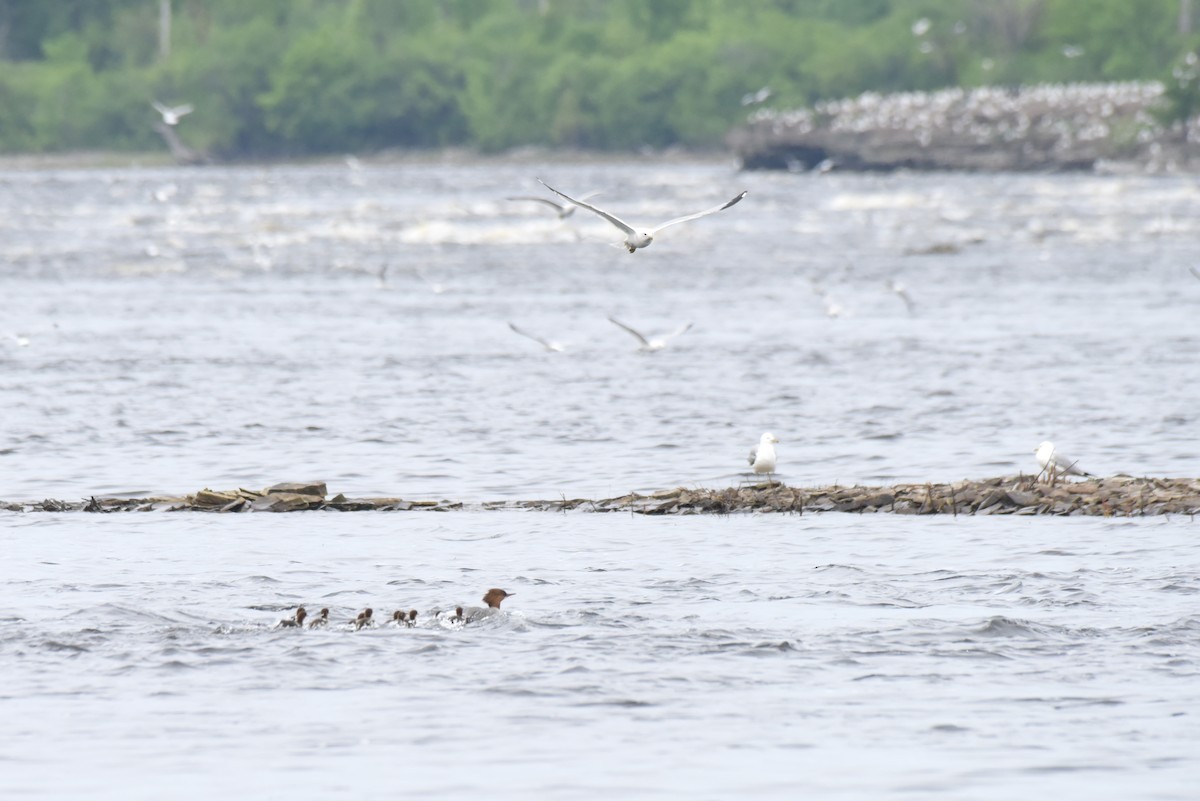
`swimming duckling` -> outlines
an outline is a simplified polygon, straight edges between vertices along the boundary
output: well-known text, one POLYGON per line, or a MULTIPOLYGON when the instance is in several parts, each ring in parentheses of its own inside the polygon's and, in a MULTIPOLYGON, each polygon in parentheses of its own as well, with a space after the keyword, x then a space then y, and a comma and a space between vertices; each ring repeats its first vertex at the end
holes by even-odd
POLYGON ((280 620, 277 625, 280 627, 297 627, 302 628, 307 614, 305 608, 301 606, 296 611, 293 618, 280 620))
POLYGON ((354 621, 351 622, 355 630, 360 630, 365 627, 373 626, 373 608, 367 608, 358 614, 354 621))
POLYGON ((322 627, 328 624, 329 612, 329 608, 322 608, 318 616, 316 617, 308 624, 310 629, 313 628, 322 627))
POLYGON ((418 613, 416 609, 410 609, 408 614, 407 625, 409 627, 414 627, 416 624, 416 620, 418 613))

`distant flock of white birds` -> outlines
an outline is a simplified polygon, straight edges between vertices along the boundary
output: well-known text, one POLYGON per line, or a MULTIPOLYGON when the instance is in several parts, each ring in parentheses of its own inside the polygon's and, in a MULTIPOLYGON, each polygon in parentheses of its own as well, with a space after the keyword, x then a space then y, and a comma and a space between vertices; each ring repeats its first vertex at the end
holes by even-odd
POLYGON ((1162 95, 1165 87, 1159 82, 1118 82, 1097 84, 1043 84, 1016 88, 988 86, 969 89, 957 87, 928 92, 910 92, 885 95, 869 91, 856 97, 819 102, 811 108, 784 110, 762 108, 748 116, 751 126, 767 126, 775 135, 793 131, 802 135, 826 126, 833 132, 858 133, 885 130, 909 132, 925 146, 946 136, 969 140, 981 145, 1001 141, 1014 141, 1029 138, 1032 131, 1055 137, 1063 147, 1074 141, 1104 140, 1111 132, 1108 122, 1118 117, 1132 119, 1140 128, 1139 136, 1152 137, 1157 124, 1148 110, 1162 95))

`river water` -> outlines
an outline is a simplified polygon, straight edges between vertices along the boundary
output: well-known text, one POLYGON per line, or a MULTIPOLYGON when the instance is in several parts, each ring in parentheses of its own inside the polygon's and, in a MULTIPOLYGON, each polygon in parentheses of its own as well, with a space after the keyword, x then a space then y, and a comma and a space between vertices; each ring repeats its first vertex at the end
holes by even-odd
MULTIPOLYGON (((766 429, 778 435, 781 478, 796 484, 955 480, 1034 470, 1033 447, 1051 438, 1093 473, 1200 476, 1200 280, 1200 187, 1189 177, 739 174, 725 162, 550 161, 0 171, 0 498, 11 501, 185 492, 321 478, 333 493, 465 500, 611 496, 633 490, 736 484, 748 449, 766 429), (735 208, 667 231, 635 256, 613 246, 617 231, 584 211, 566 220, 508 195, 540 194, 536 176, 636 220, 660 221, 750 192, 735 208), (653 333, 694 325, 659 353, 643 353, 607 316, 653 333), (555 354, 509 330, 508 322, 568 346, 555 354)), ((633 516, 496 512, 253 515, 0 513, 1 794, 5 797, 207 798, 223 791, 264 798, 504 797, 829 798, 1193 798, 1200 779, 1200 545, 1191 519, 912 518, 850 515, 646 519, 633 516), (490 585, 516 593, 498 616, 460 630, 423 616, 415 629, 296 631, 271 628, 300 603, 345 622, 358 611, 474 603, 490 585)))

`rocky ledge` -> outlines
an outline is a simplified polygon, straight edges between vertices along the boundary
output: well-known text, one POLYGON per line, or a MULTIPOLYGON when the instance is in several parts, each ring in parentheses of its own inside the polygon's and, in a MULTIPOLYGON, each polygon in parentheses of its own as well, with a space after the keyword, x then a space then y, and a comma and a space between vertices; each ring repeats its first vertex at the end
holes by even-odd
POLYGON ((0 508, 13 512, 83 512, 100 513, 142 511, 252 512, 335 511, 430 511, 515 509, 553 511, 628 512, 647 515, 830 512, 975 515, 1135 516, 1200 513, 1200 479, 1137 478, 1126 476, 1046 483, 1027 475, 948 483, 903 484, 886 487, 792 487, 775 482, 720 489, 678 488, 646 495, 634 493, 604 500, 573 499, 487 502, 472 504, 443 500, 408 500, 394 497, 352 499, 339 494, 329 498, 324 482, 283 483, 261 490, 202 491, 186 496, 139 498, 91 498, 75 502, 48 499, 40 502, 0 503, 0 508))
POLYGON ((1163 127, 1153 113, 1163 101, 1164 86, 1156 82, 1130 83, 1047 85, 1014 88, 988 87, 882 95, 869 92, 858 97, 819 103, 811 108, 792 110, 761 109, 728 135, 728 142, 746 169, 810 169, 889 170, 897 169, 1015 171, 1098 170, 1178 171, 1200 169, 1200 125, 1163 127))

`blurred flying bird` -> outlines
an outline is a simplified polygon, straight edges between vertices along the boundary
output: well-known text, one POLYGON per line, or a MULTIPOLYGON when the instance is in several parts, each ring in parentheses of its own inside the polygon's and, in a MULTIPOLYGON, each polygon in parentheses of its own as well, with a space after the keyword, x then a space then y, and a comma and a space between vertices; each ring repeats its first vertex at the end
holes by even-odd
POLYGON ((530 339, 542 345, 547 352, 562 352, 566 349, 564 344, 544 339, 521 329, 509 321, 508 324, 511 330, 517 334, 530 339))
POLYGON ((188 104, 172 107, 167 106, 155 100, 150 103, 161 114, 163 123, 169 126, 173 126, 177 125, 182 117, 191 113, 194 109, 192 105, 188 104))
POLYGON ((915 312, 915 303, 908 294, 906 288, 902 283, 898 282, 893 279, 889 279, 886 284, 888 289, 899 297, 903 302, 907 310, 910 315, 915 312))
POLYGON ((649 352, 660 350, 666 347, 669 340, 682 334, 689 330, 693 326, 690 322, 671 332, 655 338, 648 338, 638 331, 627 325, 611 317, 607 317, 610 322, 626 331, 636 338, 640 344, 638 350, 649 352))
POLYGON ((764 86, 755 92, 744 94, 741 100, 741 106, 757 105, 766 101, 772 93, 768 86, 764 86))
MULTIPOLYGON (((559 219, 564 219, 573 215, 579 207, 576 203, 559 203, 547 198, 532 196, 511 196, 506 198, 508 201, 528 201, 543 204, 555 210, 559 219)), ((581 199, 586 200, 601 193, 598 192, 591 192, 581 196, 581 199)))
POLYGON ((671 226, 713 214, 733 206, 746 196, 747 192, 743 191, 732 199, 719 206, 671 220, 654 228, 637 230, 614 215, 599 208, 565 194, 538 179, 544 186, 565 199, 602 217, 626 234, 623 245, 631 254, 650 245, 658 232, 671 226))

